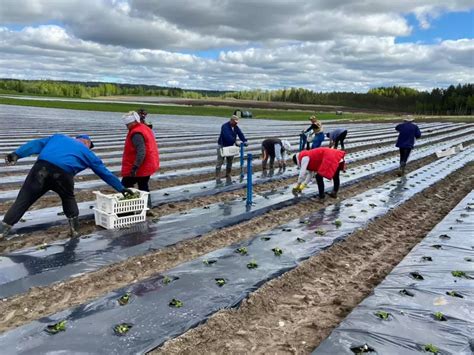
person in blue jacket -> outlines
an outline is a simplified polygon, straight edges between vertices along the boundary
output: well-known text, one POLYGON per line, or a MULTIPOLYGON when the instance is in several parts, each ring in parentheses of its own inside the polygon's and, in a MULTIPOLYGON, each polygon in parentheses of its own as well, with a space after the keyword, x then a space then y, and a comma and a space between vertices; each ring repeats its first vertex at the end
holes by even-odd
POLYGON ((247 140, 242 132, 238 126, 239 116, 234 113, 228 122, 222 125, 220 135, 218 139, 217 157, 216 172, 216 182, 221 183, 220 177, 221 175, 221 168, 223 164, 225 157, 226 161, 226 182, 229 183, 231 182, 231 174, 233 159, 235 157, 231 156, 223 157, 221 153, 221 148, 232 146, 236 144, 237 135, 246 147, 248 145, 247 140))
POLYGON ((310 150, 311 149, 319 148, 324 140, 325 136, 321 122, 318 120, 316 116, 312 116, 308 119, 311 121, 311 126, 305 130, 303 130, 300 136, 302 140, 302 149, 310 150))
POLYGON ((64 213, 68 219, 71 237, 78 237, 78 218, 79 212, 74 193, 74 176, 89 167, 102 179, 116 190, 126 195, 134 192, 124 187, 116 176, 105 167, 103 163, 91 150, 94 145, 88 135, 78 135, 75 139, 62 134, 55 134, 48 137, 33 140, 23 145, 5 157, 6 165, 14 165, 20 159, 35 154, 39 154, 38 158, 29 173, 15 201, 4 216, 3 221, 0 225, 0 241, 8 234, 13 225, 19 221, 32 204, 36 202, 42 195, 51 190, 57 193, 61 198, 64 213))
POLYGON ((415 139, 419 139, 421 136, 421 132, 418 126, 412 122, 414 118, 411 116, 407 116, 402 123, 397 125, 395 129, 399 132, 398 138, 396 143, 396 147, 398 147, 400 152, 400 168, 398 174, 400 176, 404 176, 405 172, 405 168, 410 154, 413 148, 415 143, 415 139))

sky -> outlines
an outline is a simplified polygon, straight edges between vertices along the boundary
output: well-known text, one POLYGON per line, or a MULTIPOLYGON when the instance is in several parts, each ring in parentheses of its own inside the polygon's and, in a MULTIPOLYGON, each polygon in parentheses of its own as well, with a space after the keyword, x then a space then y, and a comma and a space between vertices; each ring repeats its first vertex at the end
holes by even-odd
POLYGON ((343 91, 362 92, 381 86, 406 86, 422 90, 474 82, 474 0, 231 0, 0 0, 0 78, 97 81, 181 87, 185 89, 226 90, 278 89, 300 87, 319 92, 343 91))

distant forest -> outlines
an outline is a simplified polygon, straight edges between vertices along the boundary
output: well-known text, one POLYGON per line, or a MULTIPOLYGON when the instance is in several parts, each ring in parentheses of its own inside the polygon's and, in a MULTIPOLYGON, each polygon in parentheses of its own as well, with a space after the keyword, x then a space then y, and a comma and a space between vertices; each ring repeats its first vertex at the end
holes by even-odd
POLYGON ((447 88, 435 88, 430 92, 395 86, 370 89, 367 93, 341 92, 322 93, 300 88, 295 88, 267 91, 259 90, 228 92, 230 91, 184 90, 180 88, 175 88, 145 85, 86 82, 52 81, 46 80, 26 80, 0 79, 0 94, 20 94, 77 98, 92 98, 100 96, 125 95, 150 96, 163 96, 192 99, 215 98, 284 102, 300 104, 330 105, 411 113, 433 115, 472 115, 474 110, 474 84, 452 85, 447 88))

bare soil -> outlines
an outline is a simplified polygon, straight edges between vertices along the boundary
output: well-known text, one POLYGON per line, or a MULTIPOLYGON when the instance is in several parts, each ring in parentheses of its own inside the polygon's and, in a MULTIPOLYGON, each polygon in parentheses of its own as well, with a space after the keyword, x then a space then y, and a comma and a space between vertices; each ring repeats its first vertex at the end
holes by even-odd
POLYGON ((270 354, 304 354, 312 352, 348 314, 356 306, 362 301, 427 233, 468 193, 474 188, 474 164, 467 167, 449 176, 434 186, 416 196, 398 208, 372 223, 365 229, 354 233, 342 243, 336 245, 302 263, 299 267, 268 283, 252 294, 238 309, 221 311, 210 318, 208 322, 166 343, 151 354, 197 354, 201 353, 222 354, 270 354))
MULTIPOLYGON (((264 215, 234 226, 214 231, 201 237, 179 243, 170 247, 144 255, 130 258, 122 262, 101 269, 96 271, 45 287, 37 287, 30 289, 27 293, 7 299, 0 303, 0 314, 5 315, 0 321, 0 332, 13 328, 39 318, 91 300, 110 291, 165 271, 177 265, 236 242, 244 240, 258 233, 275 227, 291 220, 310 213, 334 202, 331 198, 321 203, 314 200, 308 200, 286 208, 272 211, 264 215)), ((348 198, 368 189, 373 188, 394 178, 393 173, 386 173, 376 177, 366 180, 342 190, 339 194, 341 199, 348 198)), ((456 194, 449 195, 449 191, 455 187, 455 192, 468 184, 472 185, 473 170, 472 166, 463 170, 460 178, 454 179, 456 183, 451 183, 452 178, 437 188, 442 192, 446 188, 449 199, 456 198, 456 194)), ((435 157, 431 157, 409 163, 407 171, 412 171, 433 161, 435 157)), ((430 195, 423 194, 423 198, 430 195)), ((417 210, 412 210, 415 215, 417 210)))

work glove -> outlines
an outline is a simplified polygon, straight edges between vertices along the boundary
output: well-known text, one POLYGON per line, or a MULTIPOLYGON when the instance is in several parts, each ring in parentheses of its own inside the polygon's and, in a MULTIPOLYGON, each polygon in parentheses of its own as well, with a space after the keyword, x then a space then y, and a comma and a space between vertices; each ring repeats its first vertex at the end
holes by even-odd
POLYGON ((248 142, 245 142, 243 143, 246 148, 248 146, 248 142))
POLYGON ((136 172, 137 174, 138 167, 134 165, 131 170, 131 172, 130 176, 132 177, 136 177, 136 172))
POLYGON ((120 192, 122 193, 124 197, 129 197, 133 195, 134 193, 131 189, 127 188, 125 188, 120 192))
POLYGON ((292 189, 293 196, 294 195, 296 197, 303 191, 306 186, 306 184, 302 183, 298 184, 292 189))
POLYGON ((15 165, 19 157, 16 153, 13 152, 6 155, 5 160, 6 165, 12 166, 10 165, 15 165))

